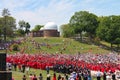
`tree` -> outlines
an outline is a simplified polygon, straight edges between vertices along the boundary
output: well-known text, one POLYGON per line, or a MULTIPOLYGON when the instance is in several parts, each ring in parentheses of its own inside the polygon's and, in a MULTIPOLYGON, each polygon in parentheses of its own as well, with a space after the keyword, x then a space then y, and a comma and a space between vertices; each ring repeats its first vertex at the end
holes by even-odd
POLYGON ((27 33, 27 35, 30 31, 30 25, 27 21, 25 28, 25 33, 27 33))
POLYGON ((81 41, 82 39, 82 32, 84 31, 88 33, 89 33, 90 39, 92 36, 93 34, 94 36, 97 26, 98 28, 98 25, 97 16, 92 13, 90 13, 86 11, 78 11, 80 12, 75 12, 75 14, 71 17, 70 22, 70 26, 73 27, 74 27, 75 33, 80 33, 81 41))
MULTIPOLYGON (((24 21, 25 20, 22 20, 18 22, 19 26, 18 32, 21 32, 22 32, 21 35, 23 35, 23 31, 24 31, 24 36, 26 33, 27 35, 30 30, 30 26, 31 27, 29 23, 24 21)), ((20 34, 20 33, 19 33, 19 34, 20 34)))
POLYGON ((42 25, 35 25, 34 29, 31 30, 33 31, 38 31, 44 26, 42 25))
POLYGON ((99 38, 108 42, 111 43, 111 47, 112 49, 112 44, 118 44, 119 45, 120 44, 119 39, 120 41, 119 37, 120 39, 120 16, 105 16, 107 17, 103 17, 100 19, 100 23, 99 26, 97 30, 97 35, 99 38))
POLYGON ((15 33, 17 36, 24 36, 25 34, 24 30, 22 29, 17 29, 15 33))
POLYGON ((69 22, 70 26, 74 28, 74 31, 76 34, 80 34, 81 40, 82 42, 82 31, 84 31, 84 26, 83 25, 82 18, 83 12, 75 12, 75 13, 71 18, 69 22))
POLYGON ((119 50, 120 38, 116 38, 115 41, 115 45, 116 43, 119 50))
POLYGON ((10 15, 10 11, 8 9, 4 8, 2 12, 2 15, 3 17, 8 16, 10 15))
POLYGON ((0 38, 2 34, 2 18, 0 16, 0 38))
POLYGON ((87 13, 89 14, 85 13, 87 14, 84 21, 85 21, 84 28, 84 29, 89 35, 90 40, 94 38, 96 31, 97 28, 99 23, 97 19, 97 16, 92 13, 87 13))
POLYGON ((18 22, 19 26, 20 29, 24 29, 26 25, 26 22, 23 20, 21 20, 18 22))
POLYGON ((63 24, 65 25, 61 25, 62 35, 64 37, 70 37, 74 35, 74 31, 72 27, 71 28, 69 24, 63 24))
POLYGON ((2 31, 1 34, 4 34, 4 38, 6 41, 6 36, 10 37, 13 36, 14 32, 16 28, 16 21, 11 15, 10 17, 10 13, 8 9, 3 9, 2 14, 3 17, 0 18, 0 27, 2 31))

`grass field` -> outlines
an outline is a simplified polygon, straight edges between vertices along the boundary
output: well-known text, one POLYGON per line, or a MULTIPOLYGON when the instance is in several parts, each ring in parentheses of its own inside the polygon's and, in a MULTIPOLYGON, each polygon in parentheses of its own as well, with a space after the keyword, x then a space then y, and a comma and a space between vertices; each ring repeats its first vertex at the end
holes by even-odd
MULTIPOLYGON (((54 37, 50 38, 44 38, 36 37, 34 38, 29 38, 21 44, 19 45, 19 49, 21 49, 25 47, 26 48, 24 52, 30 54, 38 53, 42 52, 53 53, 63 53, 70 54, 79 53, 77 52, 82 53, 89 53, 87 52, 96 53, 94 54, 99 53, 107 53, 111 51, 103 49, 102 48, 93 44, 89 44, 81 43, 78 41, 73 40, 75 39, 63 38, 58 38, 54 37), (41 44, 40 49, 36 49, 36 45, 35 47, 32 43, 31 40, 34 40, 37 44, 41 44)), ((13 53, 13 50, 12 52, 8 51, 8 53, 13 53)))
MULTIPOLYGON (((33 54, 43 52, 52 53, 50 54, 55 53, 59 53, 70 54, 74 54, 79 52, 80 53, 86 53, 90 52, 95 54, 98 53, 108 53, 111 51, 107 50, 106 50, 100 47, 93 44, 89 45, 90 44, 81 43, 78 41, 73 40, 75 39, 63 38, 59 38, 53 37, 55 38, 51 37, 53 38, 43 38, 38 37, 34 38, 27 38, 27 40, 23 41, 22 44, 19 45, 19 49, 23 50, 21 49, 25 48, 24 53, 33 54), (37 49, 35 45, 32 44, 32 41, 34 41, 38 44, 41 44, 40 49, 37 49), (43 44, 45 45, 49 45, 47 46, 43 46, 43 44)), ((42 74, 44 79, 42 80, 46 80, 46 75, 47 75, 45 70, 33 69, 31 69, 29 73, 36 74, 38 76, 41 72, 42 74)), ((17 71, 12 71, 12 75, 15 80, 22 80, 22 76, 26 73, 24 73, 17 71)), ((13 54, 17 52, 21 52, 19 51, 12 51, 12 52, 8 50, 7 51, 8 54, 13 54)), ((54 71, 50 71, 51 77, 53 73, 53 72, 54 71)), ((27 77, 28 79, 26 80, 29 80, 29 76, 28 78, 29 75, 27 75, 27 77)), ((93 78, 93 80, 96 80, 96 78, 93 78)), ((57 77, 58 75, 59 74, 61 73, 57 73, 57 77)), ((63 75, 62 73, 61 75, 63 75)))
MULTIPOLYGON (((26 75, 27 76, 27 80, 31 80, 29 79, 29 75, 25 74, 27 73, 23 73, 18 71, 12 71, 12 75, 14 79, 15 80, 22 80, 23 75, 26 75)), ((46 79, 47 74, 45 70, 35 69, 30 69, 29 74, 31 73, 32 74, 36 74, 37 78, 41 72, 43 76, 43 80, 47 80, 46 79)), ((52 77, 54 72, 50 70, 51 80, 52 80, 52 77)), ((56 73, 57 78, 59 74, 63 76, 64 76, 64 74, 58 73, 56 73)), ((96 78, 94 77, 92 77, 92 80, 96 80, 96 78)), ((69 76, 69 75, 68 74, 68 76, 69 76)), ((101 80, 102 80, 102 79, 101 78, 101 80)))
MULTIPOLYGON (((36 74, 37 78, 41 72, 43 76, 43 80, 46 80, 47 72, 45 70, 35 69, 30 69, 28 76, 26 73, 24 73, 17 71, 12 71, 12 75, 15 80, 22 80, 23 75, 26 75, 27 76, 27 80, 29 80, 29 74, 36 74)), ((50 74, 52 78, 54 72, 52 71, 50 71, 50 74)), ((61 73, 56 73, 57 77, 58 75, 59 74, 61 73)), ((61 75, 63 75, 62 73, 61 75)))

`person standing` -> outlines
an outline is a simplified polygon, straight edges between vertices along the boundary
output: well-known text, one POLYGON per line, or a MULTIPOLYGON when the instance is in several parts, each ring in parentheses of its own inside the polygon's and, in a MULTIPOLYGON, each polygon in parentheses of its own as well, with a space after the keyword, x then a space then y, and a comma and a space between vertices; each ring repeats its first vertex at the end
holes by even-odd
POLYGON ((13 65, 14 67, 15 72, 17 68, 17 64, 15 62, 13 65))
POLYGON ((22 71, 24 74, 25 70, 25 65, 23 63, 22 67, 22 71))
POLYGON ((30 69, 28 65, 26 68, 26 73, 28 76, 29 72, 30 69))
POLYGON ((105 71, 103 74, 103 80, 106 80, 106 76, 107 76, 105 71))
POLYGON ((22 80, 27 80, 26 76, 24 74, 22 80))
POLYGON ((64 74, 65 78, 65 80, 68 80, 68 75, 66 74, 64 74))
POLYGON ((34 75, 33 80, 37 80, 37 78, 35 74, 34 75))
POLYGON ((14 80, 14 78, 11 79, 14 80))
POLYGON ((101 80, 101 72, 99 70, 97 73, 97 80, 101 80))
POLYGON ((41 73, 40 72, 39 79, 39 80, 43 80, 43 77, 41 73))
POLYGON ((60 80, 61 80, 61 75, 59 74, 57 79, 60 80))
POLYGON ((91 80, 92 80, 91 74, 89 72, 88 74, 88 78, 86 79, 91 80))
POLYGON ((112 73, 112 80, 116 80, 116 76, 115 73, 112 73))
POLYGON ((49 73, 49 66, 46 66, 46 69, 48 75, 49 73))
POLYGON ((58 80, 56 78, 56 74, 54 72, 52 80, 58 80))
POLYGON ((29 78, 31 80, 33 80, 33 75, 31 74, 30 73, 29 78))
POLYGON ((47 79, 45 80, 51 80, 50 74, 47 74, 47 79))

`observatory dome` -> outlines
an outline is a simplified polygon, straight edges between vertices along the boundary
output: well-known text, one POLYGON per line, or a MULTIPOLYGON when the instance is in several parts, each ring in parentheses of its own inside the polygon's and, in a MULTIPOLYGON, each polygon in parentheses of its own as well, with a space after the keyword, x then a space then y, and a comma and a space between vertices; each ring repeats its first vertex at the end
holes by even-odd
POLYGON ((40 30, 44 30, 44 27, 41 27, 40 30))
POLYGON ((53 22, 48 22, 44 27, 45 30, 57 30, 57 25, 53 22))

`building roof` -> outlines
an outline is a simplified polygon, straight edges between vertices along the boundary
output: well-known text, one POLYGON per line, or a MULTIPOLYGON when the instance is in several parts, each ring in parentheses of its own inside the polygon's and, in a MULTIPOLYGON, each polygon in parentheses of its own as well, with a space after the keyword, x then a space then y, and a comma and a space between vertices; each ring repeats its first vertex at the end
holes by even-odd
POLYGON ((49 22, 44 26, 44 30, 58 30, 57 25, 53 22, 49 22))
POLYGON ((41 27, 40 30, 44 30, 44 27, 41 27))

